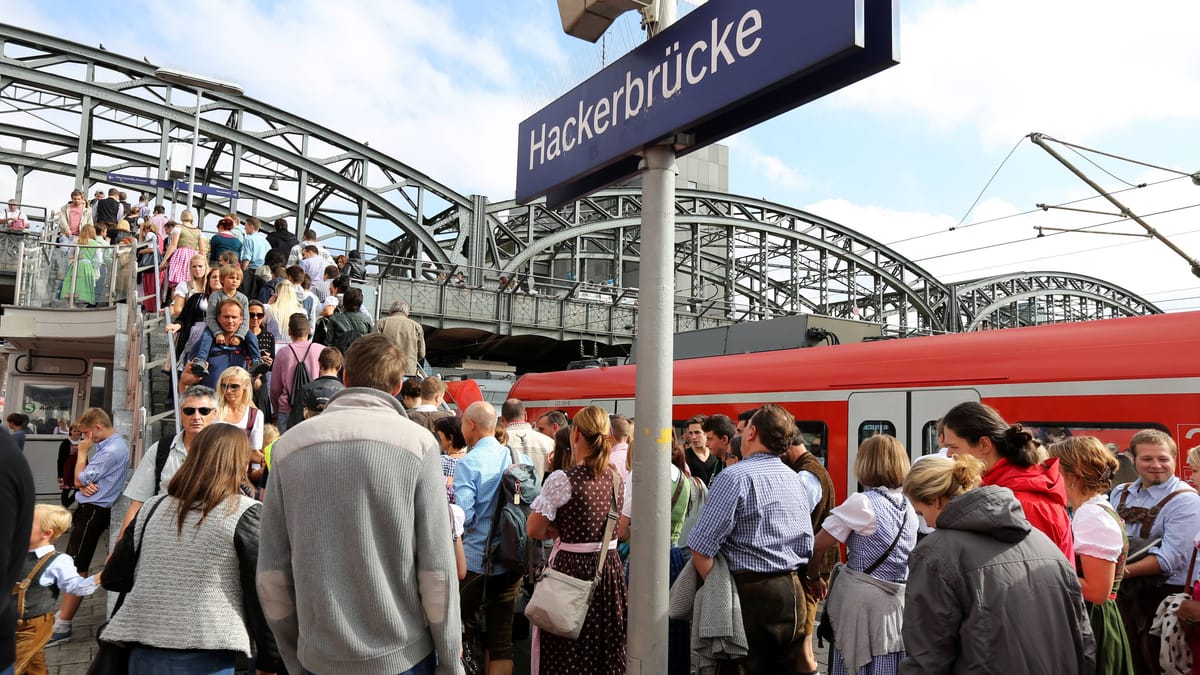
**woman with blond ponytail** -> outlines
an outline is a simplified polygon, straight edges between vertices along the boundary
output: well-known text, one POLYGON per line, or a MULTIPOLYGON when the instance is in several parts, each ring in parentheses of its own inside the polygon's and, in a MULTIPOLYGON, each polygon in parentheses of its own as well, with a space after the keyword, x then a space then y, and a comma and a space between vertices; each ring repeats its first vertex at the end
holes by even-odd
MULTIPOLYGON (((620 515, 623 498, 620 475, 610 464, 610 425, 608 413, 596 406, 590 406, 575 414, 569 442, 575 464, 568 469, 555 471, 547 475, 539 496, 532 503, 527 525, 528 536, 539 539, 557 539, 549 563, 551 568, 579 579, 592 580, 596 573, 610 509, 620 515)), ((579 638, 574 640, 535 629, 531 658, 534 673, 599 673, 619 675, 625 672, 627 591, 621 563, 616 551, 617 540, 613 535, 579 638)))
POLYGON ((960 672, 1087 674, 1095 672, 1093 635, 1074 567, 1065 559, 1053 541, 1029 523, 1011 489, 994 485, 982 485, 983 462, 967 454, 954 459, 931 457, 913 466, 902 486, 917 512, 936 528, 911 553, 902 631, 907 655, 900 668, 907 675, 960 672))

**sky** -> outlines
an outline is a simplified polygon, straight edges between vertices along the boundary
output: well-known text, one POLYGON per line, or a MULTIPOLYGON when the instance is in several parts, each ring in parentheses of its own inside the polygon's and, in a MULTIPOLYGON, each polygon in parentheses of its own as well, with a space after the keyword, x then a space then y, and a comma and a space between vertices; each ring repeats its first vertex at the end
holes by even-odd
MULTIPOLYGON (((1139 233, 1137 224, 1110 215, 1035 208, 1040 203, 1115 213, 1115 208, 1025 136, 1031 132, 1180 173, 1200 172, 1200 51, 1194 47, 1200 7, 1196 0, 1147 0, 1141 3, 1094 0, 1085 6, 1063 0, 903 0, 900 4, 900 65, 730 138, 730 191, 799 208, 854 228, 907 256, 946 282, 1020 271, 1062 271, 1104 278, 1170 310, 1200 308, 1200 283, 1183 260, 1158 241, 1123 236, 1071 233, 1036 237, 1035 226, 1139 233)), ((151 61, 240 83, 248 95, 369 143, 463 194, 483 194, 496 202, 513 197, 518 123, 643 40, 635 14, 626 15, 611 28, 602 47, 565 36, 551 0, 344 0, 179 0, 169 3, 140 0, 0 0, 4 21, 151 61)), ((1192 257, 1200 257, 1200 188, 1185 175, 1057 145, 1058 150, 1119 199, 1192 257)))

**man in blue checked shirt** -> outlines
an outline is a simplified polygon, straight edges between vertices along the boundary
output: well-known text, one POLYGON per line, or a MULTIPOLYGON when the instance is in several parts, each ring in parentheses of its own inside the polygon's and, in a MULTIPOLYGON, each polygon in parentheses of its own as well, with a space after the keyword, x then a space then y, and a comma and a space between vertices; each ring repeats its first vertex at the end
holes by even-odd
MULTIPOLYGON (((112 506, 120 496, 129 463, 129 448, 125 439, 116 433, 109 415, 99 408, 89 408, 82 413, 76 423, 81 431, 75 484, 81 486, 76 498, 78 505, 73 515, 71 532, 65 553, 73 558, 80 575, 86 577, 99 540, 109 527, 112 506)), ((57 615, 49 646, 66 642, 71 638, 71 622, 82 601, 78 596, 64 594, 63 603, 57 615)))
POLYGON ((742 436, 743 460, 723 470, 713 478, 701 516, 688 537, 693 562, 702 579, 708 575, 718 552, 724 556, 738 591, 750 655, 741 660, 721 662, 719 673, 793 672, 803 641, 807 611, 804 587, 796 569, 808 562, 814 541, 810 515, 812 504, 798 476, 778 459, 787 451, 795 428, 793 417, 779 406, 766 404, 750 420, 742 436))

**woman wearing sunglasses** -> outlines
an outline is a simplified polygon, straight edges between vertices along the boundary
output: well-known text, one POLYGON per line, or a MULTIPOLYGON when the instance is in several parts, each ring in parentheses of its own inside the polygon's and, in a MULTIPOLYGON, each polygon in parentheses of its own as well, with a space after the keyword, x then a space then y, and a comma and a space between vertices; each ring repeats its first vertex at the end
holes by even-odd
POLYGON ((237 366, 226 368, 220 375, 218 387, 218 400, 217 421, 230 424, 244 430, 251 443, 253 453, 261 451, 264 420, 261 411, 253 404, 250 374, 244 368, 237 366))

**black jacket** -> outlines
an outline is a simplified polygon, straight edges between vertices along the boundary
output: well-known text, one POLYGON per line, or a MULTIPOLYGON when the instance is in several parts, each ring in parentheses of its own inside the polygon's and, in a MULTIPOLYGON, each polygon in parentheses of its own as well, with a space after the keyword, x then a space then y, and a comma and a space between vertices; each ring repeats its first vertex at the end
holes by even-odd
POLYGON ((287 257, 291 251, 299 242, 295 234, 288 230, 276 230, 267 234, 267 238, 272 250, 277 251, 287 257))
POLYGON ((32 525, 35 491, 32 473, 26 460, 9 434, 2 434, 0 438, 0 514, 0 553, 0 617, 0 671, 15 663, 15 639, 16 617, 10 590, 19 580, 24 560, 29 548, 29 541, 32 525))

